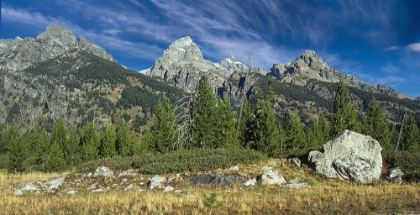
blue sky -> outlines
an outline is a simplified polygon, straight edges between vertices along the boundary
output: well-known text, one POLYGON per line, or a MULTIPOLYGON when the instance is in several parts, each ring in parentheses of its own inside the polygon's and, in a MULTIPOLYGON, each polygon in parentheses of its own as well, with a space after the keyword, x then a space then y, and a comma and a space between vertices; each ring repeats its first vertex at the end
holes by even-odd
POLYGON ((318 53, 331 66, 345 73, 352 74, 364 81, 389 86, 404 94, 414 97, 420 97, 420 0, 348 0, 344 1, 330 0, 265 0, 261 1, 247 0, 126 0, 119 1, 109 0, 68 0, 64 1, 50 0, 1 0, 1 38, 34 37, 45 29, 47 25, 55 23, 69 28, 76 36, 82 35, 104 48, 120 63, 136 71, 150 67, 169 45, 178 38, 189 35, 200 48, 205 59, 217 62, 231 55, 246 64, 249 51, 252 52, 251 65, 269 70, 273 63, 284 63, 292 61, 305 49, 311 49, 318 53))

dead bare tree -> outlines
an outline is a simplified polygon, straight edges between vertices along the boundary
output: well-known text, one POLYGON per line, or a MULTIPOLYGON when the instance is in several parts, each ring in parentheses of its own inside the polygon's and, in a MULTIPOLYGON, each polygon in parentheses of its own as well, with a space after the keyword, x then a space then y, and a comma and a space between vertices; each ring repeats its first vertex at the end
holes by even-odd
POLYGON ((177 101, 174 105, 173 111, 176 115, 175 114, 175 119, 172 123, 172 128, 176 128, 174 134, 173 134, 176 140, 173 142, 172 146, 172 150, 178 150, 184 148, 186 143, 190 143, 192 141, 191 136, 191 129, 192 121, 191 110, 193 99, 192 94, 183 97, 177 101))
POLYGON ((395 146, 394 151, 397 151, 399 147, 400 142, 403 130, 404 122, 406 115, 405 113, 403 116, 403 118, 401 124, 401 125, 397 141, 395 146))

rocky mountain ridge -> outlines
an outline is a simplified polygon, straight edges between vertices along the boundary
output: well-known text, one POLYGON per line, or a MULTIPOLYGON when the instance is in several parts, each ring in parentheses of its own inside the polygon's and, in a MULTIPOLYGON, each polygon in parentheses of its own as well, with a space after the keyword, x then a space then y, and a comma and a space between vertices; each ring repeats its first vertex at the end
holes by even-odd
POLYGON ((95 55, 108 60, 114 61, 111 55, 106 52, 105 50, 82 36, 77 39, 70 30, 59 25, 54 24, 46 27, 45 31, 41 33, 35 38, 27 37, 24 39, 17 37, 14 40, 10 39, 0 39, 0 69, 4 69, 11 72, 22 70, 37 63, 57 57, 73 49, 83 50, 94 54, 95 55))

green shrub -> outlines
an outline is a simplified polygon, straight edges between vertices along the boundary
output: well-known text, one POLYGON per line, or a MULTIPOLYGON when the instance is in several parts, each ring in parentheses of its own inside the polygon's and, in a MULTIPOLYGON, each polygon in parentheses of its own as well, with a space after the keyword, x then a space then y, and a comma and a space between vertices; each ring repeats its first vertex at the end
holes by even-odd
POLYGON ((399 151, 394 153, 394 166, 399 167, 405 174, 404 178, 409 181, 420 181, 420 152, 415 152, 399 151))
POLYGON ((206 171, 219 168, 226 168, 239 163, 252 163, 266 158, 265 154, 253 150, 245 149, 196 149, 192 150, 186 150, 176 151, 165 154, 146 154, 134 157, 124 158, 110 158, 92 161, 82 164, 78 169, 79 172, 91 172, 100 166, 106 166, 115 170, 126 170, 130 168, 135 168, 144 174, 158 174, 179 172, 186 171, 206 171))

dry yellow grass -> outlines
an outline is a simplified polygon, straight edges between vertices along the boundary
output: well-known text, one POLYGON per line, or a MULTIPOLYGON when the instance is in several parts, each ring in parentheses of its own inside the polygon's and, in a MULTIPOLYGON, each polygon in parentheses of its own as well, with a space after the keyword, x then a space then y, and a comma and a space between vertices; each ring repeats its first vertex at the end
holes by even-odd
MULTIPOLYGON (((287 181, 297 176, 311 184, 311 188, 303 189, 283 189, 277 186, 256 186, 252 188, 237 184, 231 187, 195 186, 184 185, 182 190, 189 190, 196 198, 191 199, 174 192, 164 193, 160 190, 148 190, 144 192, 138 192, 134 190, 126 191, 111 191, 97 194, 81 193, 74 195, 58 194, 52 195, 31 193, 27 193, 23 196, 13 196, 13 190, 6 189, 7 185, 21 182, 34 181, 45 181, 57 177, 57 174, 1 175, 0 184, 1 188, 0 214, 45 214, 49 213, 58 214, 167 214, 208 214, 210 210, 202 204, 203 194, 217 193, 219 201, 224 203, 220 209, 212 208, 212 214, 383 214, 406 213, 411 214, 420 212, 420 188, 418 183, 406 183, 402 185, 396 185, 381 181, 371 185, 362 185, 345 181, 325 179, 312 173, 308 168, 295 168, 286 163, 283 167, 276 167, 284 176, 287 181)), ((245 166, 240 165, 241 169, 250 169, 248 175, 252 176, 262 165, 269 165, 269 160, 258 164, 245 166)))

